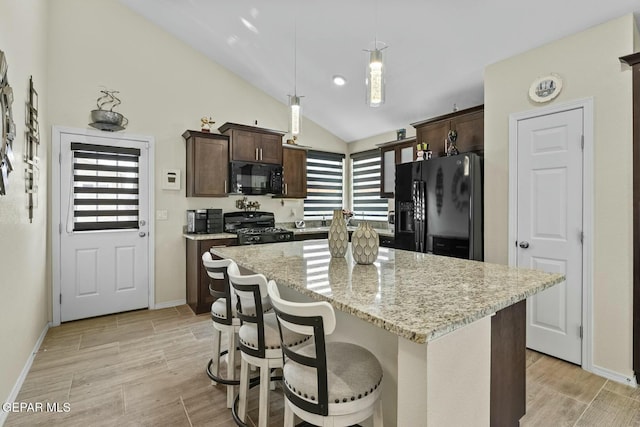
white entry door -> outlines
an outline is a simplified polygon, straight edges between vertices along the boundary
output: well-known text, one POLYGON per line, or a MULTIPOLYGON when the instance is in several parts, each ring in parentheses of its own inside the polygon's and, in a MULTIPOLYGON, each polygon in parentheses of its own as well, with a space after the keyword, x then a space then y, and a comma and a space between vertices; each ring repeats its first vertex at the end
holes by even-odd
POLYGON ((148 141, 121 138, 114 134, 93 135, 76 133, 60 133, 60 314, 61 322, 148 307, 149 298, 149 240, 148 236, 149 198, 148 141))
POLYGON ((517 121, 517 266, 566 274, 566 281, 528 299, 527 304, 527 347, 578 364, 582 362, 582 249, 583 183, 583 108, 579 108, 561 112, 517 121))

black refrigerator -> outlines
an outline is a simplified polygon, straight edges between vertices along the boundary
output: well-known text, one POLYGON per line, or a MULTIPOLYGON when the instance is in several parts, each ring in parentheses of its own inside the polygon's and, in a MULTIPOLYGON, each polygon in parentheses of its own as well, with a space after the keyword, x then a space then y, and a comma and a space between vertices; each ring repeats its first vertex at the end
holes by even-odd
POLYGON ((396 165, 395 198, 396 225, 395 230, 395 248, 483 261, 483 171, 482 158, 474 153, 456 155, 396 165))

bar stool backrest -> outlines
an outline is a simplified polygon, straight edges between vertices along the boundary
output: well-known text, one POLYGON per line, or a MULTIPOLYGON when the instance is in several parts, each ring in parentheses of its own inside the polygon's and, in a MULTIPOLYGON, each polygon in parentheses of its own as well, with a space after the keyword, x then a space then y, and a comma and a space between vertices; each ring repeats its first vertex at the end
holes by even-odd
POLYGON ((316 371, 316 379, 318 401, 314 403, 297 395, 287 387, 283 387, 286 396, 289 401, 303 410, 327 417, 329 411, 325 335, 330 335, 335 330, 336 322, 335 314, 332 306, 326 302, 298 303, 284 300, 280 296, 276 283, 272 281, 268 285, 268 292, 277 317, 281 338, 281 343, 283 354, 283 365, 292 362, 310 367, 316 371), (295 347, 287 347, 282 337, 283 328, 312 337, 315 348, 315 357, 304 354, 299 351, 309 346, 295 347))
POLYGON ((267 284, 267 280, 265 276, 261 274, 247 275, 240 275, 238 268, 233 266, 228 269, 229 281, 238 299, 237 312, 237 316, 243 323, 252 323, 256 325, 258 338, 258 348, 249 347, 240 340, 239 344, 241 351, 249 355, 260 358, 265 358, 266 345, 265 343, 264 320, 264 311, 263 302, 268 297, 267 284), (247 310, 248 306, 252 309, 247 310))
POLYGON ((205 252, 202 256, 203 265, 209 277, 215 280, 223 280, 223 286, 222 290, 218 290, 213 287, 213 280, 210 280, 209 287, 210 295, 217 299, 226 298, 226 318, 212 316, 213 321, 222 324, 231 325, 236 314, 234 301, 236 298, 230 286, 228 278, 228 268, 233 265, 237 267, 234 261, 227 259, 213 259, 210 252, 205 252))

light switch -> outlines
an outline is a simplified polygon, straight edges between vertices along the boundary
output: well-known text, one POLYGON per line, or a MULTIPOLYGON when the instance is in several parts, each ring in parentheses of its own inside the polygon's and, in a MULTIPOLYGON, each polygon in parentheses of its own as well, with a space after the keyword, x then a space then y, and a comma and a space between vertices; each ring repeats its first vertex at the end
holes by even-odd
POLYGON ((156 213, 156 220, 168 220, 168 211, 166 210, 157 210, 156 213))

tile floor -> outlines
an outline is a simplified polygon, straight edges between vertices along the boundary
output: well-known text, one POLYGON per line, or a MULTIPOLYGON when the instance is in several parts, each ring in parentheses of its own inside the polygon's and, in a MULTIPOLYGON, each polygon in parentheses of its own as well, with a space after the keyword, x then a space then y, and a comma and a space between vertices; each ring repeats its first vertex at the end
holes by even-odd
MULTIPOLYGON (((195 316, 187 305, 160 310, 132 312, 67 323, 50 329, 16 400, 22 402, 70 403, 71 411, 58 413, 34 412, 10 413, 6 427, 44 425, 53 426, 235 426, 230 412, 226 407, 226 394, 223 386, 213 386, 203 370, 210 357, 211 339, 211 322, 208 314, 195 316)), ((527 352, 527 414, 521 421, 521 426, 640 426, 640 390, 618 384, 588 373, 578 367, 535 352, 527 352)), ((283 405, 281 394, 276 392, 271 408, 270 426, 282 425, 283 405)), ((257 419, 257 389, 251 391, 248 425, 255 426, 257 419)))

